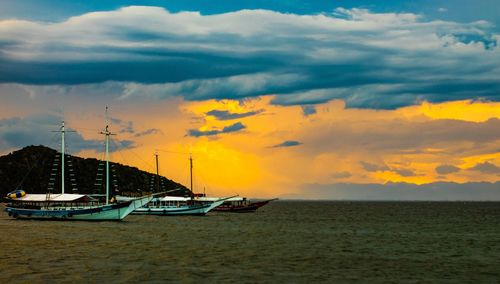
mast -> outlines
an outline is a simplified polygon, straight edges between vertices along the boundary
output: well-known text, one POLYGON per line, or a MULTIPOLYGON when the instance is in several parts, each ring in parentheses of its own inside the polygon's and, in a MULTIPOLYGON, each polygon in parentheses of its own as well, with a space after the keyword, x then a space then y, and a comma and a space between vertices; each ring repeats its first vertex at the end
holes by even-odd
POLYGON ((194 194, 193 189, 193 162, 192 155, 191 153, 189 158, 190 162, 190 188, 192 196, 194 194))
POLYGON ((160 179, 159 172, 158 157, 158 153, 156 149, 155 153, 156 167, 157 186, 157 192, 160 192, 160 179))
POLYGON ((65 123, 66 122, 62 121, 61 130, 60 129, 61 135, 61 154, 62 152, 61 159, 61 186, 62 194, 66 193, 65 192, 65 182, 64 184, 65 178, 65 123))
POLYGON ((109 202, 109 134, 108 125, 106 125, 105 134, 105 150, 106 168, 106 204, 110 203, 109 202))
POLYGON ((109 131, 108 119, 107 110, 108 112, 108 108, 106 105, 106 110, 105 114, 106 118, 106 124, 105 131, 99 133, 105 135, 105 150, 106 170, 106 204, 109 204, 109 136, 112 135, 116 135, 109 131))

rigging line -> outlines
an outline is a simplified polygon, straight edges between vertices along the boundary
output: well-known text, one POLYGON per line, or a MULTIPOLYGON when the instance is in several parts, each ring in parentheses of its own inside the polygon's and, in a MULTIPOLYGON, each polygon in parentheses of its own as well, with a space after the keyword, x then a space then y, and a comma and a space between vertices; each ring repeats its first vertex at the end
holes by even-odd
MULTIPOLYGON (((130 148, 131 149, 128 149, 129 151, 139 159, 145 164, 149 171, 150 172, 152 172, 152 169, 156 168, 153 165, 146 161, 142 158, 130 148)), ((126 149, 125 144, 124 146, 122 142, 118 140, 118 144, 119 142, 123 147, 124 148, 126 149)))
MULTIPOLYGON (((37 166, 40 161, 42 157, 37 158, 35 161, 31 166, 28 164, 29 169, 28 169, 27 173, 26 173, 18 184, 17 183, 16 189, 20 187, 24 182, 29 175, 35 167, 36 166, 37 166)), ((55 132, 49 140, 49 145, 55 141, 56 139, 57 134, 55 132)))
POLYGON ((84 128, 82 127, 71 127, 69 130, 86 131, 98 132, 101 130, 99 129, 84 128))
POLYGON ((197 159, 209 160, 220 161, 224 161, 224 160, 217 158, 213 157, 209 157, 205 154, 202 152, 183 152, 171 151, 167 150, 157 149, 157 151, 162 152, 171 153, 176 154, 189 155, 197 156, 197 159))
POLYGON ((27 172, 19 183, 17 184, 16 189, 16 190, 23 184, 27 177, 31 172, 33 169, 37 164, 38 161, 39 163, 40 157, 37 162, 36 160, 34 164, 33 162, 33 165, 29 168, 27 172))
POLYGON ((100 150, 97 150, 100 155, 100 156, 102 158, 98 159, 100 163, 101 162, 105 160, 105 145, 104 141, 101 145, 101 146, 100 150))
POLYGON ((110 139, 111 143, 116 147, 116 152, 118 152, 122 158, 125 164, 128 165, 129 163, 125 156, 123 154, 121 150, 117 144, 114 139, 110 139))
MULTIPOLYGON (((57 139, 58 141, 58 137, 56 136, 60 135, 58 133, 54 133, 50 139, 49 138, 49 143, 48 147, 50 148, 50 146, 55 144, 56 142, 57 139)), ((55 149, 57 149, 57 148, 56 146, 55 149)), ((55 150, 57 151, 59 150, 55 150)))
POLYGON ((179 154, 188 155, 191 153, 183 152, 172 151, 166 150, 158 149, 156 150, 162 152, 170 153, 179 154))

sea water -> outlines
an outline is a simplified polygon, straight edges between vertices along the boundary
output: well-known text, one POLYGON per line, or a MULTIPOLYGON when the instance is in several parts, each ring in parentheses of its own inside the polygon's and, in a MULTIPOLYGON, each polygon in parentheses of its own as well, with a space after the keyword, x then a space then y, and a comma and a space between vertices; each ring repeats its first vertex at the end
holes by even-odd
POLYGON ((128 216, 123 222, 78 222, 13 220, 2 211, 0 218, 0 283, 36 283, 63 282, 86 283, 201 283, 220 282, 261 283, 404 282, 469 282, 500 283, 500 203, 453 202, 336 202, 275 201, 254 213, 211 213, 203 217, 128 216))

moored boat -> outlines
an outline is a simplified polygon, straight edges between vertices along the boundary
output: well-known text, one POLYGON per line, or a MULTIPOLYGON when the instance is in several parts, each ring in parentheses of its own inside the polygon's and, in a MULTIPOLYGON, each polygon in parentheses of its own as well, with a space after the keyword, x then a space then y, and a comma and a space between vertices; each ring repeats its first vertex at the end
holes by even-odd
MULTIPOLYGON (((258 201, 250 201, 246 199, 248 198, 242 197, 232 197, 223 202, 220 206, 217 207, 212 211, 225 212, 246 213, 251 212, 255 212, 256 210, 272 201, 277 200, 277 198, 273 199, 258 201)), ((195 200, 204 201, 208 201, 213 200, 213 198, 207 197, 199 197, 195 200)))
POLYGON ((207 202, 198 202, 188 197, 166 196, 155 198, 146 205, 133 211, 132 214, 137 215, 158 215, 167 216, 190 215, 206 215, 210 211, 224 203, 224 201, 230 198, 223 198, 207 202))
POLYGON ((100 221, 113 221, 122 220, 134 210, 143 206, 153 199, 152 195, 131 199, 124 202, 110 203, 109 194, 109 137, 111 133, 106 125, 105 131, 100 134, 105 134, 106 158, 106 188, 105 203, 85 194, 71 194, 65 193, 65 168, 64 164, 65 158, 65 126, 63 121, 60 129, 61 135, 61 193, 53 193, 49 192, 45 194, 27 194, 21 190, 17 190, 7 195, 5 199, 7 204, 5 210, 12 218, 34 219, 71 220, 100 221))
POLYGON ((5 210, 10 217, 21 219, 49 219, 70 220, 107 221, 122 220, 134 210, 148 203, 153 197, 149 196, 138 198, 124 202, 104 204, 97 200, 87 195, 77 194, 52 194, 48 198, 46 194, 27 194, 22 197, 7 200, 9 203, 5 210))
MULTIPOLYGON (((191 215, 205 215, 210 211, 220 205, 226 200, 233 197, 215 199, 208 202, 199 202, 191 197, 174 196, 170 196, 154 197, 150 202, 142 207, 136 209, 130 214, 137 215, 155 215, 168 216, 191 215)), ((159 180, 160 180, 158 164, 158 154, 155 152, 156 163, 157 191, 160 191, 160 185, 159 180)), ((128 197, 117 196, 117 201, 125 201, 129 199, 128 197)), ((192 188, 192 159, 190 156, 191 172, 191 190, 192 188)), ((177 189, 171 190, 176 191, 177 189)))
MULTIPOLYGON (((220 212, 235 212, 239 213, 254 212, 259 208, 265 205, 274 200, 277 200, 277 198, 273 199, 251 202, 244 197, 234 196, 233 197, 225 198, 225 201, 221 204, 213 209, 213 211, 220 212)), ((192 156, 190 156, 190 169, 191 185, 190 189, 192 198, 195 202, 203 204, 208 204, 219 200, 219 198, 213 197, 207 197, 205 192, 201 193, 194 193, 192 180, 193 162, 192 156)))

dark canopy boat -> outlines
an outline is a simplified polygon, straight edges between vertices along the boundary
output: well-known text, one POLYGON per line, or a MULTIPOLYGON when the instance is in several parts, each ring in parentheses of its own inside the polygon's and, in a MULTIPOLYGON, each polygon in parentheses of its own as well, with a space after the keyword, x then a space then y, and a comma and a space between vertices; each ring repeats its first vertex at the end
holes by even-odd
MULTIPOLYGON (((246 199, 248 198, 242 197, 234 197, 228 199, 221 205, 213 209, 213 211, 224 212, 246 213, 250 212, 254 212, 261 207, 265 205, 274 200, 277 200, 277 198, 273 199, 258 201, 250 201, 246 199)), ((209 201, 212 199, 208 197, 198 197, 197 200, 202 201, 209 201)))

